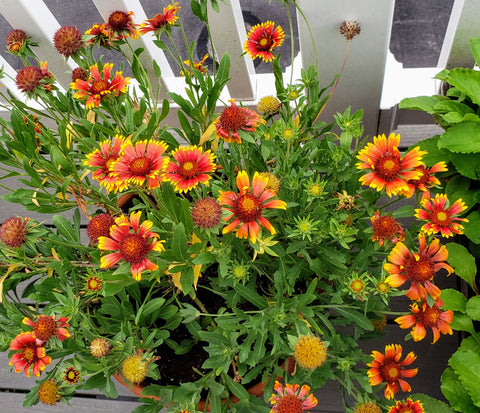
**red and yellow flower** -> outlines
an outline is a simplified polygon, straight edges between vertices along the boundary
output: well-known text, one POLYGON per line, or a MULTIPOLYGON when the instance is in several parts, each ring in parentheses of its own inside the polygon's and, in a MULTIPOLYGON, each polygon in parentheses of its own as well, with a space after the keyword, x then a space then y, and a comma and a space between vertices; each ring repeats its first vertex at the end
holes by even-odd
POLYGON ((130 213, 130 218, 123 215, 115 219, 115 224, 110 228, 110 237, 99 237, 98 242, 98 248, 103 251, 117 251, 101 257, 100 268, 109 268, 116 264, 122 260, 131 265, 131 273, 134 279, 138 281, 141 280, 141 273, 146 270, 153 271, 159 267, 151 261, 148 256, 153 251, 160 252, 166 250, 162 244, 165 241, 159 240, 158 234, 150 230, 154 224, 147 219, 140 224, 141 211, 130 213))
POLYGON ((163 141, 145 140, 133 143, 128 139, 122 146, 121 151, 121 155, 118 159, 112 166, 112 174, 116 177, 119 190, 123 190, 130 185, 138 185, 142 186, 145 184, 148 189, 158 188, 164 180, 164 171, 169 161, 168 157, 164 155, 168 147, 163 141))
POLYGON ((110 31, 107 23, 100 24, 95 24, 89 29, 84 34, 89 37, 85 40, 85 46, 92 46, 96 44, 100 47, 105 47, 109 48, 114 46, 114 40, 115 42, 114 34, 110 31))
POLYGON ((390 215, 381 215, 378 209, 371 218, 371 222, 373 227, 373 233, 372 242, 378 241, 379 246, 383 245, 385 241, 389 240, 395 244, 399 241, 403 241, 405 238, 405 234, 403 229, 396 219, 390 215))
POLYGON ((112 165, 117 161, 120 156, 123 143, 125 138, 120 135, 116 135, 112 141, 106 140, 99 144, 99 148, 87 155, 83 163, 85 165, 95 169, 92 175, 92 177, 96 180, 109 191, 117 191, 120 187, 118 179, 113 173, 112 165))
POLYGON ((385 282, 391 286, 396 288, 402 286, 405 282, 410 281, 411 285, 405 295, 414 300, 425 300, 428 293, 432 298, 437 299, 440 295, 441 291, 433 282, 434 275, 441 269, 446 269, 449 275, 453 272, 453 268, 445 262, 448 257, 448 251, 445 245, 439 246, 439 239, 435 239, 427 246, 425 234, 419 233, 419 252, 412 253, 402 242, 398 242, 388 256, 388 263, 384 264, 384 268, 390 275, 386 278, 385 282))
POLYGON ((20 373, 24 369, 25 376, 30 377, 30 367, 31 365, 34 376, 39 377, 41 373, 52 361, 51 357, 47 356, 45 348, 38 344, 34 332, 23 332, 18 334, 15 339, 11 341, 10 350, 18 352, 13 355, 10 360, 9 365, 13 365, 15 372, 20 373))
POLYGON ((455 234, 463 234, 464 228, 459 222, 468 222, 468 219, 464 218, 460 218, 457 216, 468 208, 462 200, 463 199, 458 199, 453 205, 449 207, 449 203, 446 194, 436 194, 434 199, 424 199, 421 203, 422 209, 415 209, 415 215, 418 219, 428 221, 422 227, 421 229, 430 235, 439 233, 444 237, 449 237, 455 234))
POLYGON ((148 19, 140 25, 139 32, 143 35, 149 32, 154 32, 157 34, 163 30, 170 25, 174 25, 178 18, 178 12, 181 7, 179 6, 177 1, 176 3, 170 4, 166 7, 163 8, 163 13, 156 14, 152 19, 148 19))
POLYGON ((261 116, 254 111, 247 108, 236 106, 234 98, 230 100, 231 106, 225 108, 219 118, 215 121, 217 137, 221 137, 227 142, 241 143, 242 142, 238 131, 241 130, 254 132, 259 123, 265 123, 265 120, 261 118, 261 116))
POLYGON ((134 14, 131 10, 127 13, 123 11, 118 10, 111 13, 108 19, 108 23, 107 28, 113 31, 116 36, 116 40, 121 40, 130 36, 133 39, 137 39, 138 37, 137 25, 133 23, 132 17, 134 14))
MULTIPOLYGON (((193 75, 193 71, 192 68, 204 73, 208 71, 208 67, 203 65, 205 62, 209 55, 205 54, 203 58, 199 62, 189 61, 191 60, 186 60, 182 63, 187 66, 188 70, 189 75, 193 75)), ((185 72, 183 70, 179 73, 183 76, 185 76, 185 72)))
POLYGON ((385 354, 376 351, 372 351, 373 362, 367 364, 370 368, 367 373, 370 385, 375 386, 385 382, 386 386, 384 390, 385 399, 393 399, 394 396, 400 389, 404 392, 411 391, 411 386, 402 378, 409 378, 414 376, 418 373, 418 368, 412 369, 404 369, 416 359, 416 355, 412 351, 407 355, 403 361, 400 361, 402 354, 402 346, 397 344, 385 345, 385 354))
POLYGON ((274 57, 272 50, 276 47, 281 46, 285 37, 285 34, 281 26, 275 27, 275 23, 271 21, 266 21, 266 22, 255 25, 250 31, 247 36, 247 39, 244 43, 244 51, 253 59, 258 57, 267 62, 272 60, 274 57))
POLYGON ((400 140, 400 135, 396 135, 392 132, 387 139, 385 135, 375 136, 373 143, 368 143, 367 146, 360 151, 357 157, 361 162, 357 163, 357 168, 370 171, 361 177, 360 181, 363 185, 367 185, 379 191, 385 189, 388 196, 397 195, 409 190, 408 189, 407 181, 416 179, 421 176, 421 172, 416 169, 422 162, 422 156, 427 152, 421 151, 417 147, 408 152, 402 157, 398 147, 400 140))
POLYGON ((22 322, 34 328, 34 333, 38 344, 41 345, 55 335, 60 341, 62 341, 71 336, 67 329, 69 326, 68 321, 69 317, 60 317, 56 320, 54 316, 47 316, 42 314, 37 317, 36 323, 29 318, 25 317, 22 322))
POLYGON ((422 174, 416 179, 407 181, 408 190, 407 190, 401 194, 409 198, 414 195, 416 190, 422 192, 422 200, 429 197, 429 189, 437 185, 440 185, 440 181, 432 174, 439 172, 443 172, 448 170, 445 162, 443 161, 437 163, 430 168, 427 168, 422 164, 414 168, 422 174))
POLYGON ((272 405, 271 413, 302 413, 316 406, 318 402, 314 395, 310 393, 310 388, 307 384, 301 386, 297 384, 285 384, 285 387, 279 382, 275 380, 274 390, 277 394, 273 393, 269 400, 272 405))
POLYGON ((388 413, 425 413, 423 406, 419 400, 415 401, 415 403, 412 399, 408 398, 405 402, 399 401, 394 405, 390 407, 388 413))
POLYGON ((70 84, 71 88, 78 91, 74 94, 74 98, 82 100, 86 99, 86 109, 91 109, 95 107, 99 107, 102 98, 109 96, 113 96, 118 97, 121 93, 125 93, 127 90, 127 86, 130 81, 129 77, 123 77, 121 73, 117 71, 112 80, 111 77, 111 73, 114 63, 104 64, 101 73, 97 63, 90 67, 90 77, 86 80, 78 79, 70 84))
POLYGON ((186 192, 194 188, 200 184, 207 184, 212 175, 209 175, 215 171, 214 156, 209 150, 203 151, 202 148, 195 146, 180 146, 171 154, 175 160, 168 163, 165 169, 165 180, 173 183, 176 191, 181 192, 186 192))
POLYGON ((235 235, 239 238, 246 238, 249 236, 252 243, 255 243, 260 231, 260 225, 269 230, 272 235, 277 233, 272 225, 262 214, 263 210, 272 208, 281 209, 286 209, 286 203, 278 199, 271 199, 276 196, 274 192, 266 189, 267 179, 261 177, 256 171, 251 182, 246 171, 240 171, 237 176, 236 183, 239 192, 235 193, 231 191, 221 191, 218 200, 220 204, 227 207, 222 208, 231 214, 223 220, 228 221, 233 218, 233 221, 222 230, 224 234, 234 230, 240 225, 235 235))
POLYGON ((450 325, 453 318, 453 311, 449 310, 445 311, 440 310, 443 305, 442 301, 439 297, 431 308, 425 300, 421 303, 415 302, 410 305, 411 310, 411 314, 398 317, 395 321, 399 324, 400 328, 405 329, 413 327, 411 334, 414 341, 419 341, 426 337, 426 329, 431 328, 433 335, 433 345, 440 337, 440 333, 445 334, 452 334, 452 329, 450 325))

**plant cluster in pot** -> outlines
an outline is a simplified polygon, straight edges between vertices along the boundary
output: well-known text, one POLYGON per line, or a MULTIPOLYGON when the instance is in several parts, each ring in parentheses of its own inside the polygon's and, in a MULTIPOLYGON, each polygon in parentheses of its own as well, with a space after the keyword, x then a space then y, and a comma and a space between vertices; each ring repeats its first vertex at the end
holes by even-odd
MULTIPOLYGON (((401 328, 411 328, 415 341, 426 336, 425 326, 433 331, 435 342, 441 333, 450 333, 451 312, 444 311, 435 279, 437 272, 453 272, 447 248, 439 245, 439 237, 453 228, 460 233, 463 205, 459 200, 441 231, 426 231, 431 219, 417 212, 421 223, 405 229, 399 220, 414 214, 413 206, 394 207, 397 201, 415 194, 427 199, 432 188, 440 183, 434 174, 445 167, 426 168, 422 160, 426 153, 417 147, 401 154, 398 135, 379 136, 365 145, 360 111, 339 113, 331 124, 317 120, 339 80, 321 89, 315 67, 303 68, 300 78, 286 82, 279 61, 285 32, 270 20, 251 28, 244 46, 247 55, 272 63, 276 95, 262 97, 255 110, 224 96, 229 77, 230 56, 212 56, 217 63, 210 71, 193 57, 194 44, 181 49, 172 38, 173 30, 185 34, 179 5, 173 2, 141 25, 129 11, 113 11, 107 22, 95 24, 84 35, 71 25, 60 28, 53 39, 58 52, 77 64, 69 90, 62 90, 47 65, 35 59, 35 43, 24 30, 14 30, 7 38, 7 49, 26 63, 14 79, 19 89, 43 108, 3 95, 12 113, 8 120, 1 119, 0 161, 9 176, 21 176, 22 188, 12 189, 3 199, 52 217, 47 224, 23 217, 11 217, 0 226, 0 259, 5 271, 1 279, 0 325, 2 350, 10 350, 10 364, 15 372, 38 377, 24 404, 68 402, 78 389, 98 389, 109 397, 117 397, 114 375, 132 387, 142 386, 140 412, 174 411, 303 412, 318 404, 312 392, 331 380, 339 383, 347 412, 399 411, 410 406, 420 412, 438 405, 427 396, 404 400, 409 378, 417 373, 414 353, 402 356, 402 345, 394 343, 369 355, 358 348, 358 341, 381 335, 392 296, 406 295, 413 300, 412 313, 401 319, 401 328), (154 61, 152 74, 141 63, 143 50, 136 45, 137 36, 154 36, 156 45, 171 55, 183 75, 184 89, 159 100, 160 69, 154 61), (131 66, 133 79, 93 56, 97 46, 118 52, 131 66), (165 123, 172 107, 177 106, 178 125, 165 123), (263 399, 246 391, 256 383, 262 383, 263 399)), ((348 44, 361 32, 357 22, 344 22, 339 30, 348 44)), ((207 1, 191 1, 192 13, 208 26, 207 1)))

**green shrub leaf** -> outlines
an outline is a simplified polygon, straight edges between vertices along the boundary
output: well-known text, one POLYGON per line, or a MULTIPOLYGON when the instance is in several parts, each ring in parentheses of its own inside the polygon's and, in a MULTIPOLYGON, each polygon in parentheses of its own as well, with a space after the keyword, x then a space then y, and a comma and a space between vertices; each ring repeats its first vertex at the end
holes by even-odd
POLYGON ((477 270, 474 257, 471 255, 465 247, 459 244, 453 243, 446 244, 448 252, 448 257, 447 262, 452 265, 454 269, 456 274, 465 281, 474 289, 473 283, 477 270))
MULTIPOLYGON (((452 368, 448 367, 443 373, 441 377, 441 390, 443 394, 455 410, 464 413, 478 413, 478 408, 476 408, 472 402, 470 397, 468 394, 466 389, 460 381, 458 376, 452 368)), ((438 412, 435 408, 434 410, 425 410, 427 411, 438 412)))
POLYGON ((480 388, 478 385, 480 382, 480 355, 470 350, 461 350, 452 355, 449 361, 449 365, 452 367, 469 394, 475 406, 477 406, 477 413, 480 406, 480 388))
POLYGON ((467 237, 476 244, 480 244, 480 233, 477 228, 480 228, 480 211, 474 211, 466 217, 469 221, 464 223, 464 232, 467 237))
POLYGON ((459 291, 452 289, 443 289, 441 293, 441 299, 444 303, 444 309, 449 310, 457 311, 465 313, 465 308, 467 300, 465 296, 459 291))
POLYGON ((453 125, 446 130, 444 134, 439 137, 439 148, 445 148, 457 153, 473 153, 480 152, 480 123, 469 121, 471 122, 463 122, 453 125))
MULTIPOLYGON (((475 296, 471 298, 470 298, 466 304, 466 312, 469 317, 474 320, 479 321, 480 321, 480 296, 475 296)), ((480 368, 480 364, 478 367, 480 368)))

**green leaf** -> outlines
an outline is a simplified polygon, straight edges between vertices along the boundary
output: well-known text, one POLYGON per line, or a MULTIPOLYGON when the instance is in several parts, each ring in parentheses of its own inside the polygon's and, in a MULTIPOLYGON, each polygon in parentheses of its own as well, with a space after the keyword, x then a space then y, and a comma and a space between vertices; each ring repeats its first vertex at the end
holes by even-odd
POLYGON ((400 101, 399 108, 403 109, 407 109, 424 111, 430 114, 435 114, 436 112, 435 107, 440 101, 445 100, 449 100, 448 98, 438 95, 434 96, 422 96, 410 98, 406 98, 400 101))
POLYGON ((477 153, 455 153, 451 152, 448 156, 448 158, 454 166, 457 171, 462 175, 468 178, 476 180, 480 180, 480 158, 477 153))
POLYGON ((480 38, 471 38, 469 39, 470 43, 470 47, 472 52, 472 54, 478 67, 479 64, 480 66, 480 38))
POLYGON ((356 310, 342 307, 334 307, 340 314, 354 323, 360 327, 366 330, 371 331, 373 330, 373 325, 371 321, 362 313, 356 310))
POLYGON ((238 293, 241 296, 257 307, 257 308, 262 309, 267 308, 268 306, 264 298, 250 288, 247 287, 241 284, 236 284, 234 288, 238 293))
MULTIPOLYGON (((476 321, 480 321, 480 296, 475 296, 471 298, 470 298, 466 304, 466 312, 468 316, 472 319, 476 321)), ((480 369, 480 364, 479 367, 480 369)))
POLYGON ((447 243, 446 247, 448 251, 448 257, 447 262, 452 265, 454 269, 456 274, 470 285, 474 290, 474 281, 476 274, 477 270, 475 262, 475 258, 471 255, 465 247, 459 244, 453 243, 447 243))
POLYGON ((478 408, 475 407, 466 389, 459 380, 458 376, 452 368, 448 367, 441 376, 441 390, 443 394, 455 410, 465 413, 478 413, 478 408))
POLYGON ((478 407, 480 407, 480 386, 478 385, 480 382, 480 355, 470 350, 461 350, 453 354, 449 360, 449 364, 458 376, 461 382, 465 387, 478 411, 478 407))
POLYGON ((423 161, 427 167, 432 167, 436 163, 442 161, 448 162, 451 152, 445 149, 440 149, 438 146, 438 142, 441 135, 437 135, 433 137, 414 144, 408 149, 412 149, 415 147, 420 146, 421 150, 428 151, 423 157, 423 161))
POLYGON ((185 229, 183 223, 179 223, 175 228, 172 239, 172 251, 175 257, 179 261, 184 261, 188 258, 187 250, 188 246, 187 243, 187 239, 185 233, 185 229))
POLYGON ((420 400, 424 408, 425 412, 440 413, 455 413, 454 410, 445 403, 441 401, 424 394, 412 394, 408 396, 414 401, 420 400))
POLYGON ((70 241, 78 241, 75 230, 73 227, 71 222, 67 220, 64 216, 56 215, 52 217, 52 222, 57 228, 58 234, 61 235, 66 239, 70 241))
POLYGON ((451 324, 451 328, 458 331, 465 331, 474 334, 475 332, 472 320, 465 314, 455 311, 454 310, 454 314, 453 319, 451 324))
POLYGON ((475 153, 480 152, 480 123, 474 122, 460 122, 462 123, 455 124, 446 130, 444 134, 439 137, 439 148, 446 148, 453 152, 460 153, 475 153))
POLYGON ((443 289, 441 292, 441 299, 444 304, 443 308, 447 310, 459 311, 460 312, 465 313, 465 307, 467 300, 465 296, 460 291, 452 289, 443 289))
POLYGON ((446 81, 458 89, 472 100, 473 103, 480 105, 480 72, 472 69, 466 68, 454 68, 449 71, 445 78, 446 81))
POLYGON ((463 223, 464 227, 464 234, 472 241, 477 244, 480 244, 480 231, 477 230, 480 228, 480 211, 477 210, 470 213, 466 218, 470 221, 463 223))

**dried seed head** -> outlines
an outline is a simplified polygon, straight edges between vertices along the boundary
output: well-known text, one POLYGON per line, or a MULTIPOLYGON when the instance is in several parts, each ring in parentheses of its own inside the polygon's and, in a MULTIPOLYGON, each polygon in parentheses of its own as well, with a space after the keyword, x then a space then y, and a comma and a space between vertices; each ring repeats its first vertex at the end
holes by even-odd
POLYGON ((356 36, 360 34, 360 25, 355 21, 343 21, 342 25, 340 27, 340 34, 341 34, 349 41, 353 39, 356 36))
POLYGON ((57 51, 64 56, 67 57, 71 56, 79 51, 83 45, 82 37, 82 33, 74 26, 64 26, 58 29, 54 36, 54 45, 57 51))
POLYGON ((88 73, 83 69, 79 67, 76 67, 72 72, 72 82, 74 82, 78 79, 80 79, 86 81, 88 77, 88 73))
POLYGON ((56 405, 60 398, 59 389, 57 384, 53 379, 48 379, 41 384, 38 390, 38 396, 40 401, 45 404, 50 405, 56 405))
POLYGON ((12 31, 7 35, 6 40, 7 50, 11 53, 16 54, 20 53, 20 52, 24 46, 27 40, 27 34, 22 30, 17 29, 12 31))
POLYGON ((24 219, 17 217, 9 217, 0 227, 0 240, 9 247, 16 248, 21 247, 26 240, 27 229, 26 226, 28 219, 24 219))
POLYGON ((110 353, 112 347, 107 339, 99 337, 91 341, 90 347, 90 351, 93 356, 99 358, 103 357, 110 353))

